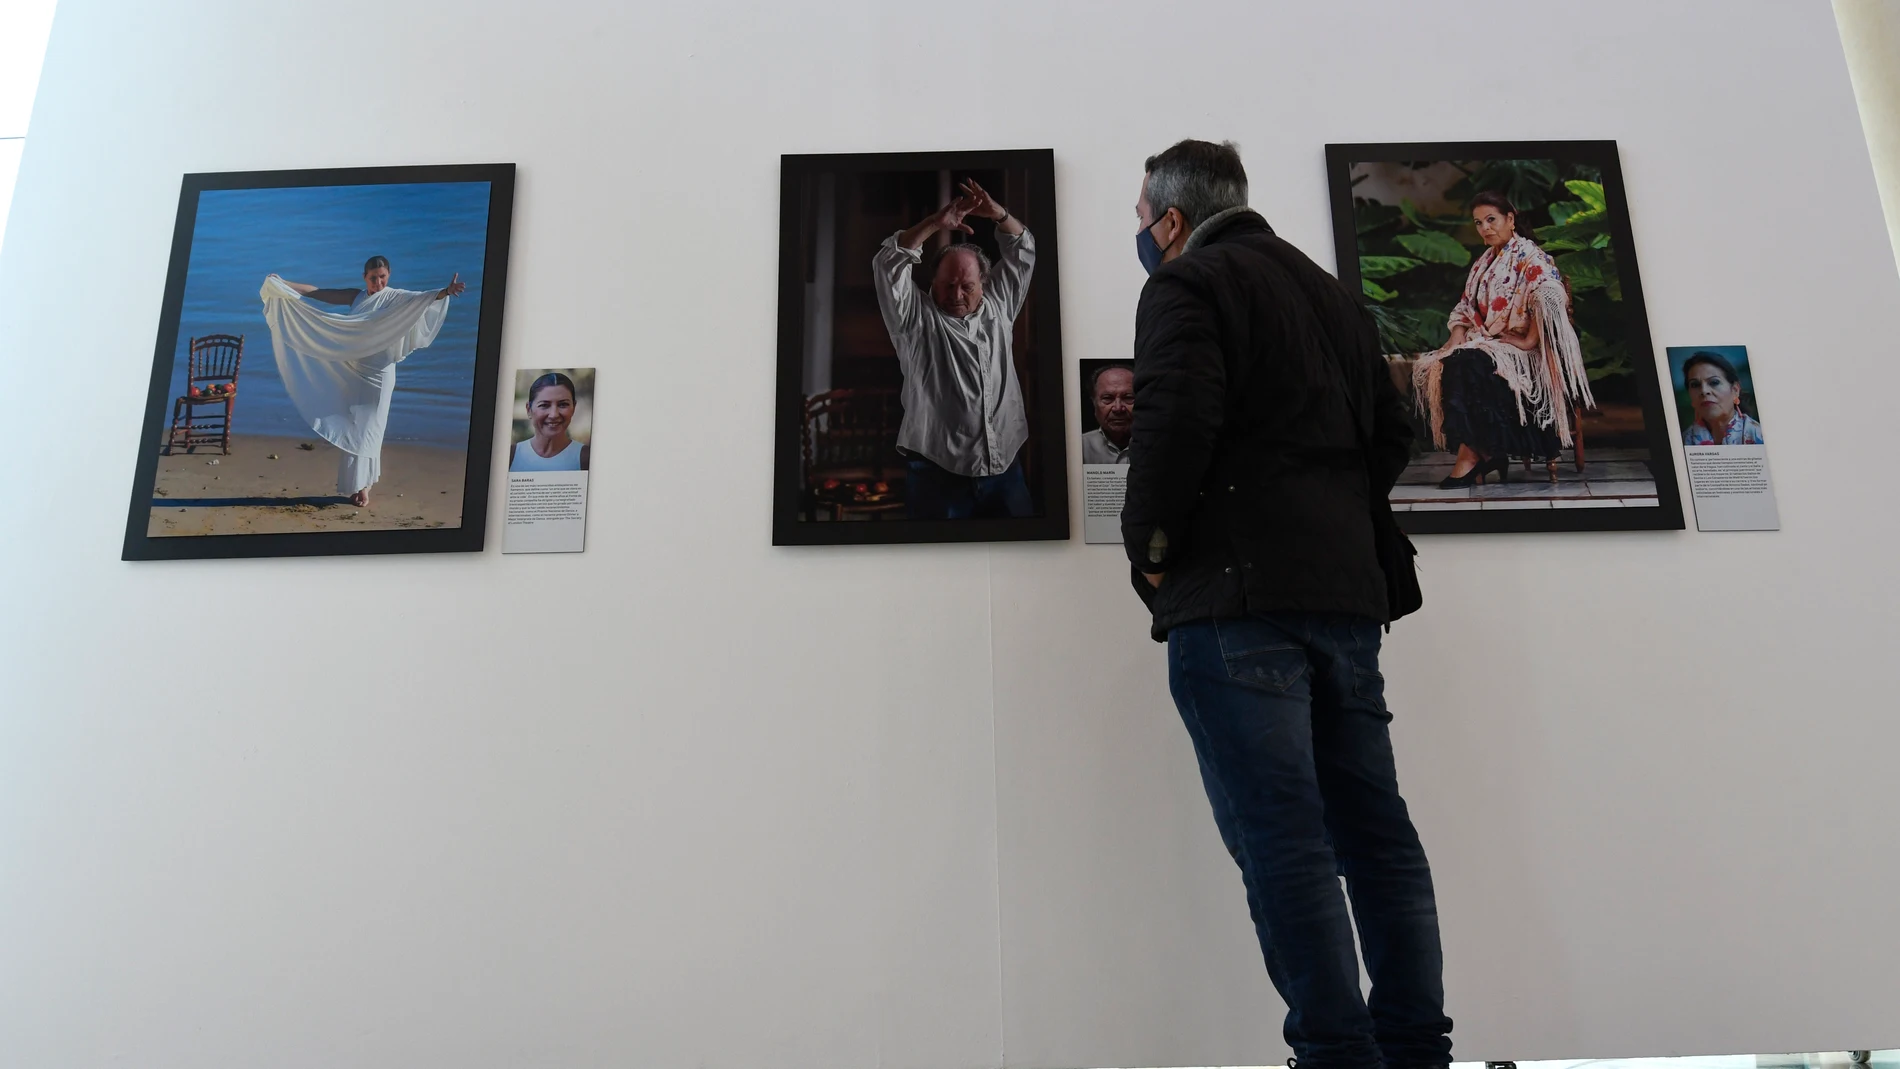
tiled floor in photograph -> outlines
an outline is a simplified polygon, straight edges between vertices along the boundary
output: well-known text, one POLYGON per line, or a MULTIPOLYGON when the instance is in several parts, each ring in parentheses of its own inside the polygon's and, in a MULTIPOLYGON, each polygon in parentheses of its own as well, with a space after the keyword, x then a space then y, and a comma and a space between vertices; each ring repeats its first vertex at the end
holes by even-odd
POLYGON ((1391 496, 1393 511, 1488 510, 1563 508, 1652 507, 1659 505, 1655 484, 1647 463, 1647 451, 1626 449, 1587 450, 1585 470, 1579 471, 1568 453, 1559 463, 1555 485, 1545 463, 1534 463, 1528 472, 1521 461, 1513 462, 1509 482, 1499 482, 1493 473, 1483 486, 1450 490, 1439 489, 1437 484, 1451 473, 1453 458, 1447 453, 1430 453, 1417 458, 1405 471, 1391 496))

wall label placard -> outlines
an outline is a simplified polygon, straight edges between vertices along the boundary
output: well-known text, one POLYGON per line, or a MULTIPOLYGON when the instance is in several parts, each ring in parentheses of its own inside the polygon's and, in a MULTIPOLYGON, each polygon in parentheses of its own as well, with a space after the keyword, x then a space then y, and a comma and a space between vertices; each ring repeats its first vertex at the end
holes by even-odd
POLYGON ((1134 394, 1132 361, 1089 359, 1080 361, 1081 431, 1079 446, 1083 467, 1085 543, 1121 543, 1120 515, 1125 497, 1129 458, 1127 452, 1132 429, 1134 394))
POLYGON ((1707 531, 1779 530, 1779 520, 1762 423, 1745 346, 1668 347, 1667 353, 1698 530, 1707 531))
POLYGON ((516 373, 508 462, 503 553, 582 552, 584 548, 593 423, 595 368, 523 369, 516 373))

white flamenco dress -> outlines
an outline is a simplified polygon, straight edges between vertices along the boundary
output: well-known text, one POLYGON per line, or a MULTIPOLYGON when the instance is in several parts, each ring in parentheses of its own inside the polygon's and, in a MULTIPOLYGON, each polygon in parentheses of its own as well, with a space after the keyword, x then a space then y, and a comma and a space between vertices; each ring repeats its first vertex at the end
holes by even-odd
POLYGON ((276 365, 292 404, 310 429, 342 451, 338 473, 338 492, 347 496, 368 488, 380 478, 380 455, 399 363, 414 350, 430 346, 446 319, 450 298, 437 299, 436 292, 385 288, 372 295, 361 291, 346 312, 327 311, 302 297, 277 275, 266 277, 260 295, 271 336, 276 365))

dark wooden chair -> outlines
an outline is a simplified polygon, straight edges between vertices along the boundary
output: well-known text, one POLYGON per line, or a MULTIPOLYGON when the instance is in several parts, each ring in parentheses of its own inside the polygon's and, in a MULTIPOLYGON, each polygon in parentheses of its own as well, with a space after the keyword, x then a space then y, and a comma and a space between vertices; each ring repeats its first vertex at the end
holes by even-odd
POLYGON ((896 452, 896 440, 903 413, 897 389, 878 389, 841 389, 813 395, 805 400, 801 434, 804 518, 815 519, 820 511, 827 512, 833 521, 861 515, 875 520, 904 509, 902 456, 896 452), (888 488, 880 493, 876 488, 880 482, 888 488))
MULTIPOLYGON (((1568 406, 1573 441, 1574 467, 1580 475, 1586 471, 1586 462, 1583 424, 1584 410, 1577 405, 1576 401, 1566 395, 1560 398, 1558 402, 1568 406)), ((1559 458, 1554 456, 1547 459, 1546 464, 1549 480, 1554 485, 1559 482, 1559 458)), ((1531 458, 1525 457, 1523 463, 1527 474, 1534 470, 1531 458)))
POLYGON ((228 454, 237 381, 243 355, 244 335, 213 334, 189 339, 186 393, 175 398, 170 428, 163 452, 168 455, 177 447, 192 453, 197 446, 217 444, 223 453, 228 454))

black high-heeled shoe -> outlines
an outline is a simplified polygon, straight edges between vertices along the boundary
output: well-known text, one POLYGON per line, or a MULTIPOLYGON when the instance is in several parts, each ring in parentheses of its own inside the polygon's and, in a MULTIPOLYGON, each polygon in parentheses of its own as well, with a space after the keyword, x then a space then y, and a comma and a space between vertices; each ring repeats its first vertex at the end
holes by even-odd
POLYGON ((1448 476, 1437 485, 1444 490, 1468 488, 1481 484, 1485 475, 1491 472, 1497 472, 1502 483, 1509 483, 1509 457, 1500 455, 1490 459, 1481 461, 1463 476, 1448 476))

